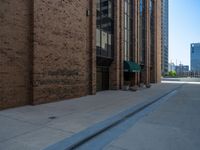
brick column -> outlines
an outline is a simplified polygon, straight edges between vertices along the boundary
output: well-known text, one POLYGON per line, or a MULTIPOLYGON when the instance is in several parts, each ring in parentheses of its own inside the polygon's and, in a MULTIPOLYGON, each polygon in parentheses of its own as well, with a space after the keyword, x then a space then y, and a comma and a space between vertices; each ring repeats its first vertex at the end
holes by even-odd
POLYGON ((149 84, 150 82, 150 21, 149 6, 149 0, 146 0, 145 3, 145 65, 144 70, 145 68, 144 75, 144 80, 145 84, 149 84))
MULTIPOLYGON (((133 7, 134 12, 133 17, 133 45, 134 61, 139 64, 140 64, 139 59, 139 53, 138 38, 138 25, 139 27, 138 22, 139 24, 138 19, 139 12, 138 9, 138 0, 134 0, 133 3, 133 5, 134 9, 133 7)), ((139 83, 139 73, 135 73, 134 76, 134 85, 138 85, 139 83)))
POLYGON ((120 0, 120 6, 121 4, 120 11, 120 43, 119 41, 120 47, 120 88, 122 88, 124 84, 124 63, 123 65, 124 57, 124 39, 123 41, 124 37, 124 28, 123 30, 124 22, 124 0, 120 0))
POLYGON ((90 60, 90 74, 89 78, 90 82, 89 84, 90 88, 90 93, 92 94, 96 94, 96 1, 92 0, 90 0, 89 13, 90 17, 89 18, 89 22, 90 20, 89 25, 90 27, 89 28, 90 32, 89 30, 89 48, 91 53, 90 60))
POLYGON ((121 7, 120 2, 120 0, 115 0, 114 3, 114 60, 111 65, 110 70, 110 89, 119 89, 120 87, 120 78, 121 70, 120 72, 121 68, 120 70, 121 63, 120 56, 120 5, 121 7))
POLYGON ((154 0, 154 19, 155 17, 154 22, 155 27, 154 30, 155 28, 154 36, 155 34, 154 39, 155 50, 154 57, 154 61, 155 63, 153 67, 154 70, 153 77, 154 82, 156 83, 161 81, 161 0, 154 0))

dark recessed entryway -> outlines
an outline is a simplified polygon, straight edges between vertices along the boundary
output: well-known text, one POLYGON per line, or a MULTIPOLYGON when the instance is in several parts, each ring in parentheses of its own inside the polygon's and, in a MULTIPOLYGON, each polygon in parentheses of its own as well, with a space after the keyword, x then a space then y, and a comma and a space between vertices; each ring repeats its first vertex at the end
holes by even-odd
POLYGON ((96 78, 97 85, 96 83, 97 87, 97 91, 108 90, 109 88, 109 68, 107 67, 97 67, 97 80, 96 78))

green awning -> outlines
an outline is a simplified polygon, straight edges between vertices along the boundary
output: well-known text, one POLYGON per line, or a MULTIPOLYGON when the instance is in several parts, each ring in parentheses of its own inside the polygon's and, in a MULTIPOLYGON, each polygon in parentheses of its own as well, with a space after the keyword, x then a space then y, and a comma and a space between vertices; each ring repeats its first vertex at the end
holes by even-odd
POLYGON ((132 61, 124 61, 124 72, 140 72, 141 70, 141 69, 140 65, 132 61))

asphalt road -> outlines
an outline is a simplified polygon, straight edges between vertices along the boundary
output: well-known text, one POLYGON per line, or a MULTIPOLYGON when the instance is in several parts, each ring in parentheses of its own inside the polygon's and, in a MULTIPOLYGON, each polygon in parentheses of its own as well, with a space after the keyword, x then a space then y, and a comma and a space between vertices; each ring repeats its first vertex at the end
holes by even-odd
POLYGON ((164 102, 156 107, 155 109, 142 117, 135 123, 119 136, 110 143, 105 146, 103 150, 199 150, 200 148, 200 84, 182 84, 184 85, 180 88, 164 102))

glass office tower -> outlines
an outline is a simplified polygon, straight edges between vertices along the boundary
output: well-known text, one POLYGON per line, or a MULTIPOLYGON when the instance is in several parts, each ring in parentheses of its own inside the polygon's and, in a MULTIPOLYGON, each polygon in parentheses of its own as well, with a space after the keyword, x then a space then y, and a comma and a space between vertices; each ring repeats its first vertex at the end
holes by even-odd
POLYGON ((196 72, 200 72, 200 43, 192 43, 191 46, 191 53, 190 51, 191 55, 191 71, 196 72))

